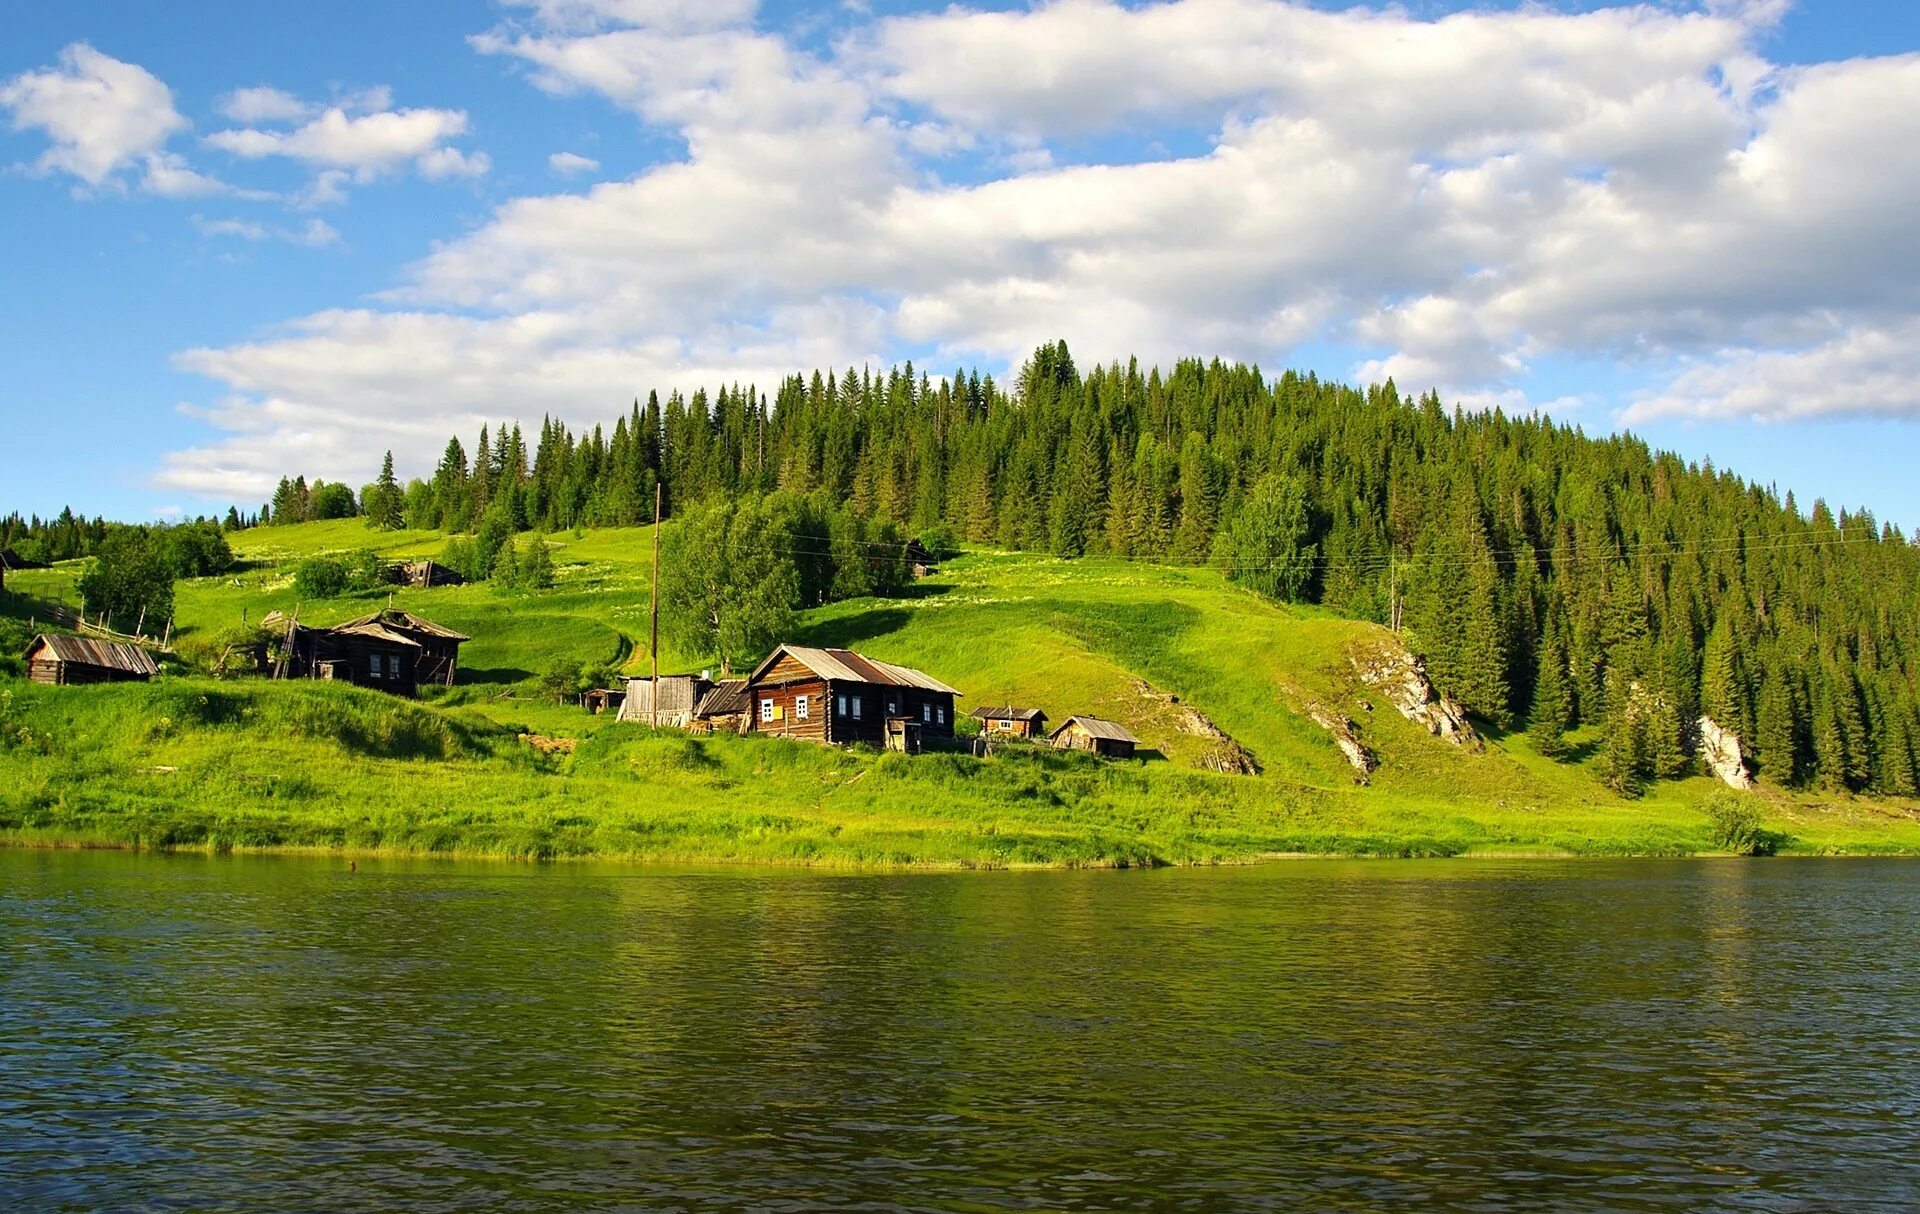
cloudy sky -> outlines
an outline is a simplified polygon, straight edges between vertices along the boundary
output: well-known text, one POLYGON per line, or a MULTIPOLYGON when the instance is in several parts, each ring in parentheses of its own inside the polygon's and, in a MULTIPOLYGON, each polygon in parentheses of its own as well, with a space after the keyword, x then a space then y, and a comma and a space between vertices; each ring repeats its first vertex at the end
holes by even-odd
POLYGON ((647 389, 775 380, 790 370, 894 362, 1003 371, 1041 340, 1065 336, 1080 362, 1213 355, 1440 392, 1464 405, 1543 410, 1596 431, 1630 427, 1659 445, 1912 527, 1920 508, 1920 5, 1902 0, 1338 4, 1267 0, 925 5, 879 0, 801 5, 741 0, 508 0, 498 3, 96 3, 10 6, 0 42, 0 414, 7 424, 0 507, 152 516, 262 500, 285 471, 365 482, 391 446, 404 474, 426 472, 447 435, 504 418, 607 421, 647 389))

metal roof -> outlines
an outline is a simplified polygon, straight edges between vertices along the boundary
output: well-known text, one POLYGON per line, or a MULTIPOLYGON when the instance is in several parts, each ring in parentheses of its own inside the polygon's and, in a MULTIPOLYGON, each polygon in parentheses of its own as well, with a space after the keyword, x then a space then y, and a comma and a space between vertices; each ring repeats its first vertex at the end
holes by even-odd
POLYGON ((62 634, 40 634, 27 649, 28 656, 43 645, 60 661, 117 670, 150 677, 159 672, 158 664, 147 650, 135 644, 110 642, 62 634))
POLYGON ((830 680, 915 688, 960 696, 964 693, 918 670, 869 658, 847 649, 781 645, 750 674, 749 681, 756 681, 785 654, 791 656, 818 675, 830 680))
POLYGON ((1088 734, 1092 737, 1138 744, 1139 739, 1123 726, 1115 722, 1091 716, 1081 715, 1068 718, 1054 733, 1055 737, 1077 723, 1088 734))
POLYGON ((970 715, 981 720, 1010 720, 1033 721, 1045 719, 1046 715, 1044 711, 1037 708, 1018 708, 1010 706, 1001 707, 983 707, 973 710, 970 715))

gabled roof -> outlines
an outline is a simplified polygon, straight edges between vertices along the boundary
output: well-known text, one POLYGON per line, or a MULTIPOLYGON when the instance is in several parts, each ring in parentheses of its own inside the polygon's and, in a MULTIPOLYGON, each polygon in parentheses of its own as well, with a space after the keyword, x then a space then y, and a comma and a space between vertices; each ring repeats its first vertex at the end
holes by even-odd
POLYGON ((418 649, 423 648, 419 641, 374 619, 370 619, 337 626, 327 631, 334 635, 355 636, 418 649))
POLYGON ((384 609, 335 626, 333 631, 350 631, 365 625, 376 624, 399 630, 436 638, 464 642, 472 638, 410 613, 395 609, 384 609))
POLYGON ((920 671, 869 658, 847 649, 780 645, 749 674, 748 682, 757 682, 784 655, 790 656, 810 670, 828 680, 915 688, 959 696, 963 693, 920 671))
POLYGON ((1077 715, 1069 718, 1055 730, 1053 736, 1057 737, 1076 723, 1090 736, 1103 739, 1128 742, 1138 744, 1139 739, 1123 726, 1118 723, 1095 717, 1084 715, 1077 715))
POLYGON ((43 647, 61 662, 111 669, 149 677, 159 673, 158 664, 147 650, 135 644, 110 642, 62 634, 40 634, 27 648, 29 660, 35 651, 43 647))
POLYGON ((969 715, 982 720, 1004 720, 1037 721, 1046 719, 1046 712, 1037 708, 1021 708, 1008 706, 983 707, 973 710, 969 715))

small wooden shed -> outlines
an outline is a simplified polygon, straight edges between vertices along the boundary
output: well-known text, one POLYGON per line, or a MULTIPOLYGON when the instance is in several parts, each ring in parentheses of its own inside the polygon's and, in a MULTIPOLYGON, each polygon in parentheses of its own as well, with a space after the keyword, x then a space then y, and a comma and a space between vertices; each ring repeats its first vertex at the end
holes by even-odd
POLYGON ((1118 723, 1086 715, 1077 715, 1067 719, 1050 737, 1054 748, 1086 750, 1103 757, 1114 758, 1132 758, 1139 741, 1128 729, 1118 723))
POLYGON ((1030 739, 1044 735, 1048 715, 1038 708, 1024 708, 1008 705, 984 707, 973 710, 970 715, 981 722, 982 730, 986 735, 1030 739))
POLYGON ((31 680, 50 685, 73 685, 148 680, 158 673, 158 665, 150 653, 140 646, 61 634, 40 634, 30 644, 24 654, 31 680))
POLYGON ((456 571, 429 558, 410 562, 398 562, 384 567, 385 577, 390 583, 418 588, 432 588, 442 586, 465 584, 466 578, 456 571))
POLYGON ((746 679, 717 681, 701 698, 694 708, 692 727, 709 732, 743 732, 746 728, 749 703, 746 679))
POLYGON ((657 691, 651 678, 643 677, 628 680, 625 696, 618 719, 628 722, 684 728, 691 724, 696 706, 713 685, 712 680, 705 674, 660 675, 657 691))
POLYGON ((595 715, 599 715, 611 709, 618 713, 628 694, 623 690, 607 689, 590 689, 582 695, 582 706, 595 715))

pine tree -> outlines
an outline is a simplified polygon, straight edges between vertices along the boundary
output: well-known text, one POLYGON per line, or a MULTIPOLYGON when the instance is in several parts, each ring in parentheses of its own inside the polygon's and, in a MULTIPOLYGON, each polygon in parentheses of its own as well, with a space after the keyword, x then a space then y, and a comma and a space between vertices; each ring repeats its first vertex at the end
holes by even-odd
POLYGON ((386 530, 399 530, 404 525, 403 510, 405 499, 395 477, 393 455, 390 449, 385 454, 380 474, 372 493, 373 500, 365 503, 365 512, 372 526, 386 530))
POLYGON ((1566 753, 1565 734, 1573 722, 1573 705, 1565 649, 1557 637, 1550 636, 1541 649, 1540 662, 1535 679, 1533 700, 1529 716, 1528 733, 1536 750, 1543 755, 1558 758, 1566 753))

